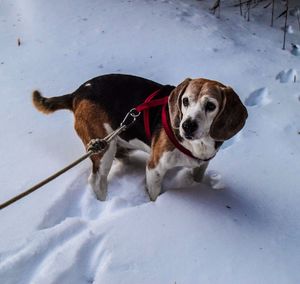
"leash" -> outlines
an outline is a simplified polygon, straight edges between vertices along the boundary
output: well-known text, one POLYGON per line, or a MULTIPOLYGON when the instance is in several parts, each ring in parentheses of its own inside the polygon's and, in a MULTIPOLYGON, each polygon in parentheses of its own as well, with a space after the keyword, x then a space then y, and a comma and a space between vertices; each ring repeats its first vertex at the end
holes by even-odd
POLYGON ((136 120, 140 113, 135 110, 137 109, 131 109, 126 115, 118 128, 112 132, 102 139, 96 138, 98 139, 93 139, 88 143, 87 148, 87 153, 82 156, 78 159, 61 170, 52 175, 33 186, 27 190, 19 194, 5 202, 0 205, 0 210, 1 210, 21 199, 35 191, 74 167, 86 159, 93 155, 98 154, 104 151, 108 146, 111 141, 122 132, 128 129, 136 120))

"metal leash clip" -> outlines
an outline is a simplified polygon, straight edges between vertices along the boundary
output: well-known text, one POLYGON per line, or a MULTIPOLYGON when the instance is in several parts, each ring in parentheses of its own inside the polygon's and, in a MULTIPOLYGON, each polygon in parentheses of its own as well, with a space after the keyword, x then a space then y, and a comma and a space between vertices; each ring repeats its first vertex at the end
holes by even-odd
POLYGON ((132 108, 126 115, 122 122, 121 121, 120 127, 125 127, 126 129, 128 128, 134 123, 141 113, 142 112, 138 112, 135 108, 132 108), (132 120, 129 120, 130 119, 132 120))

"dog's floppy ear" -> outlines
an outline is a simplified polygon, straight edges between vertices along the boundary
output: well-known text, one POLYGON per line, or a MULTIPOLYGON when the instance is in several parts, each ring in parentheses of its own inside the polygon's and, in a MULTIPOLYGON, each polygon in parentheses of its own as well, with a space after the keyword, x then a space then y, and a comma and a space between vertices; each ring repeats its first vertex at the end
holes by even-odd
POLYGON ((242 129, 248 116, 247 110, 240 100, 238 96, 231 87, 221 88, 222 96, 222 101, 219 112, 215 118, 210 128, 210 136, 214 139, 218 141, 222 141, 230 139, 232 137, 242 129))
POLYGON ((187 78, 174 89, 169 96, 168 102, 170 121, 173 128, 179 128, 181 115, 181 98, 191 79, 187 78))

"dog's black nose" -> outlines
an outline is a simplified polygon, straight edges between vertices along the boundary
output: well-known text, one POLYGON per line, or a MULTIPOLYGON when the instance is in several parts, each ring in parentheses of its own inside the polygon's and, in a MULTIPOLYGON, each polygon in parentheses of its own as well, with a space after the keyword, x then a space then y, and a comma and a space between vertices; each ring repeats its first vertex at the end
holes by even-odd
POLYGON ((185 132, 186 137, 189 138, 187 137, 192 137, 192 134, 197 130, 198 126, 197 122, 195 120, 187 119, 187 121, 186 119, 182 125, 182 127, 185 132))

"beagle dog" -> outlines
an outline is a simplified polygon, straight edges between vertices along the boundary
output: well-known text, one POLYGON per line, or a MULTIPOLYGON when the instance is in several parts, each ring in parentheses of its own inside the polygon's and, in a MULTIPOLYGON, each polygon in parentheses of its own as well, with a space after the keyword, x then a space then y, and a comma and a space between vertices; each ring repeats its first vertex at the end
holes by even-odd
POLYGON ((75 129, 85 146, 93 139, 103 138, 117 128, 129 110, 143 103, 147 97, 159 89, 159 98, 168 96, 167 107, 168 120, 173 133, 179 144, 188 150, 195 157, 190 157, 178 149, 171 141, 162 125, 161 113, 158 107, 149 110, 149 125, 151 132, 151 141, 148 140, 145 133, 143 117, 139 116, 135 124, 112 141, 104 152, 91 156, 92 170, 89 181, 98 199, 104 201, 107 195, 107 177, 115 157, 121 159, 130 149, 139 149, 148 151, 150 155, 146 168, 146 187, 151 200, 155 201, 161 191, 162 180, 166 172, 173 167, 183 166, 193 168, 194 180, 200 182, 207 167, 209 160, 214 157, 224 141, 232 137, 243 128, 248 115, 246 109, 233 89, 218 82, 202 78, 196 79, 186 79, 176 87, 157 83, 144 78, 129 75, 111 74, 97 77, 88 81, 82 85, 73 93, 57 97, 47 98, 43 97, 39 91, 33 91, 33 104, 40 111, 47 114, 60 109, 67 109, 73 112, 75 119, 75 129))

